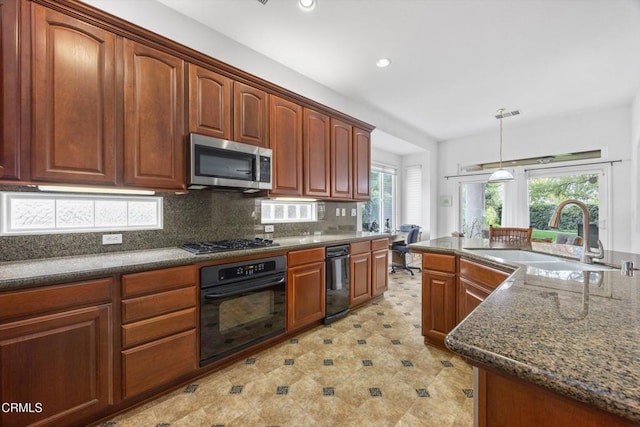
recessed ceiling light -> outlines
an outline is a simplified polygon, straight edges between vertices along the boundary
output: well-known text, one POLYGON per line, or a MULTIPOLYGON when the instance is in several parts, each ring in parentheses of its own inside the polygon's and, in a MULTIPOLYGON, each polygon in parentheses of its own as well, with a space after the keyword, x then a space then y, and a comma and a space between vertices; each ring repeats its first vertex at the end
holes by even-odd
POLYGON ((391 64, 391 60, 387 58, 381 58, 376 62, 376 66, 382 68, 389 66, 391 64))
POLYGON ((305 11, 309 11, 313 10, 316 6, 317 2, 316 0, 299 0, 298 3, 300 8, 305 11))

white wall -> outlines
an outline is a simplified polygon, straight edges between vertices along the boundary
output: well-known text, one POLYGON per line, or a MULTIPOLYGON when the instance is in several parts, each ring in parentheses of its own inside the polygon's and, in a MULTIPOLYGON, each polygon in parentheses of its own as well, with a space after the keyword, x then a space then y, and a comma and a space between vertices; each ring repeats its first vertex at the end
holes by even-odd
POLYGON ((640 157, 640 89, 635 97, 631 107, 631 142, 630 140, 632 158, 630 188, 630 202, 632 207, 631 212, 630 236, 631 244, 630 251, 634 253, 640 253, 640 157))
MULTIPOLYGON (((543 121, 528 122, 517 116, 504 120, 503 145, 503 160, 533 157, 597 149, 603 150, 603 157, 607 160, 624 160, 613 164, 611 180, 613 212, 608 224, 611 228, 611 240, 606 248, 621 251, 629 251, 631 247, 631 240, 629 231, 631 227, 631 207, 629 191, 629 183, 631 179, 631 145, 630 106, 619 106, 601 110, 560 117, 554 117, 543 121)), ((456 215, 459 179, 453 178, 447 180, 443 176, 458 175, 458 164, 471 164, 495 161, 499 160, 499 125, 496 120, 496 130, 492 132, 443 142, 439 143, 438 160, 438 192, 442 195, 452 195, 454 199, 454 206, 450 208, 440 207, 437 211, 438 220, 436 237, 448 235, 457 228, 456 215)), ((521 185, 513 189, 515 193, 522 193, 526 188, 521 185)), ((522 176, 522 170, 516 170, 516 176, 522 176)), ((506 185, 517 186, 515 182, 506 185)))

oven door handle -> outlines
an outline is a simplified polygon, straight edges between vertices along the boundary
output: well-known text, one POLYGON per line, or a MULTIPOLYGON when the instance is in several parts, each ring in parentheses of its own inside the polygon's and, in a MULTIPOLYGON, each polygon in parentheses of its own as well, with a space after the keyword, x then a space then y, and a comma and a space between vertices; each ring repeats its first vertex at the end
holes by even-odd
POLYGON ((276 280, 271 279, 271 278, 258 281, 254 281, 249 285, 245 285, 240 287, 236 287, 232 290, 228 292, 212 292, 204 295, 204 299, 220 299, 229 297, 241 294, 247 292, 255 291, 271 287, 285 283, 285 277, 281 276, 276 280))

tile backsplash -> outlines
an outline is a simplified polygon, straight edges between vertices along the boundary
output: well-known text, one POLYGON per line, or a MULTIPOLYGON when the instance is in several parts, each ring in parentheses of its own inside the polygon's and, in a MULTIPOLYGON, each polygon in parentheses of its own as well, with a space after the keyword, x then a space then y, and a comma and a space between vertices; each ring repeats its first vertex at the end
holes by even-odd
MULTIPOLYGON (((0 237, 0 262, 51 257, 79 255, 128 250, 136 250, 176 246, 188 242, 257 237, 276 238, 318 232, 325 234, 336 234, 356 231, 356 218, 349 215, 352 209, 356 207, 356 202, 318 202, 318 222, 275 224, 275 232, 266 234, 260 220, 260 199, 246 196, 237 192, 209 191, 192 191, 187 194, 159 193, 164 201, 164 228, 160 230, 132 231, 115 232, 123 235, 123 243, 114 245, 102 245, 102 235, 106 232, 86 233, 52 234, 25 236, 12 236, 0 237), (338 217, 335 214, 336 208, 345 208, 347 215, 338 217)), ((0 185, 0 191, 36 191, 28 187, 0 185)))

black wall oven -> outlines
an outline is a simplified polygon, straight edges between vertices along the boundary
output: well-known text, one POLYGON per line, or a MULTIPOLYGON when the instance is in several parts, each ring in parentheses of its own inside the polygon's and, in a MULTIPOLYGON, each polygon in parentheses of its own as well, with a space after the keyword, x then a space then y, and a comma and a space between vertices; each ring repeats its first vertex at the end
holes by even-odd
POLYGON ((283 255, 255 260, 204 267, 200 269, 200 367, 255 344, 285 332, 286 312, 285 298, 286 272, 286 259, 283 255))

